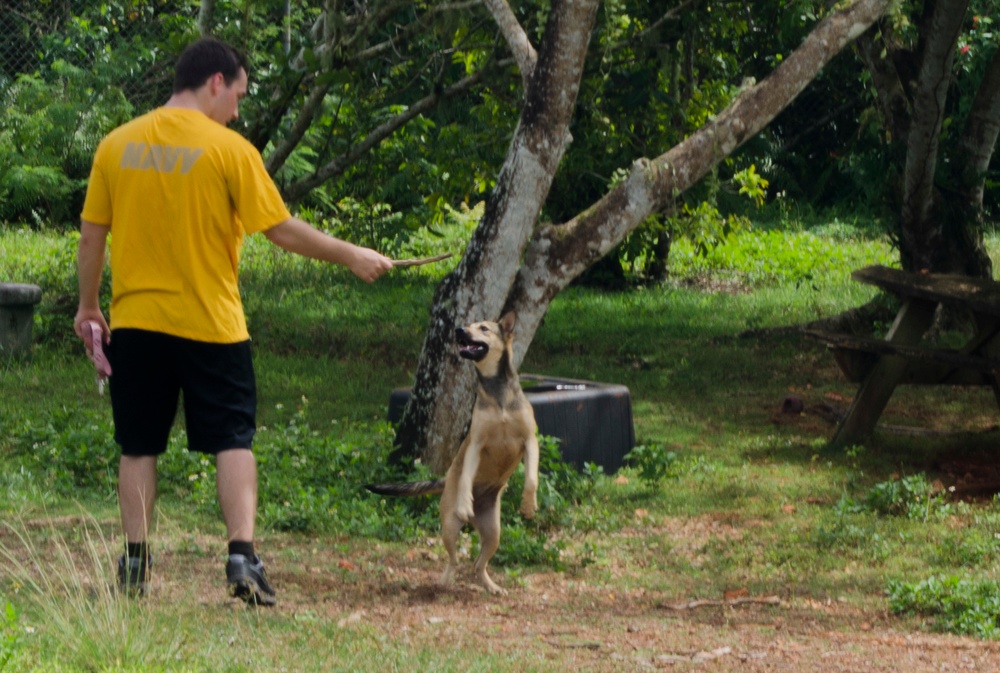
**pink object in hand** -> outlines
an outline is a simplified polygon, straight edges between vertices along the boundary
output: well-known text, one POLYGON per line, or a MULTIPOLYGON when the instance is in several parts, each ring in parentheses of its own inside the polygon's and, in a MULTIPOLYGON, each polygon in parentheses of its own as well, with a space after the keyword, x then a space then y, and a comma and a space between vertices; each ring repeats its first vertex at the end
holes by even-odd
POLYGON ((111 367, 103 351, 103 333, 100 325, 95 321, 89 321, 86 326, 90 333, 91 352, 92 350, 91 358, 96 368, 99 385, 108 377, 112 374, 111 367))

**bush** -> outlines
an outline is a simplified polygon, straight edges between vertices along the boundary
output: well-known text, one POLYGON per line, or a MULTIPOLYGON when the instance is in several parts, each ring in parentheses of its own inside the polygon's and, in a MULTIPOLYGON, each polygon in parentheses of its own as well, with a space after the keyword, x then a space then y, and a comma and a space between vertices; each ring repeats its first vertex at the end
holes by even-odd
POLYGON ((940 631, 974 636, 986 639, 1000 639, 1000 583, 994 580, 972 580, 951 576, 933 576, 919 582, 911 583, 891 581, 888 588, 890 609, 897 614, 914 614, 932 617, 936 628, 940 631))
POLYGON ((900 516, 916 520, 926 520, 934 516, 946 515, 952 511, 946 500, 946 493, 938 490, 929 482, 924 474, 913 475, 880 483, 873 486, 864 500, 864 506, 870 511, 878 515, 900 516))
POLYGON ((626 464, 636 469, 641 480, 650 484, 656 484, 667 477, 678 478, 677 466, 678 458, 676 453, 667 451, 663 447, 643 444, 635 447, 625 456, 626 464))
POLYGON ((0 220, 27 222, 40 229, 52 222, 60 224, 75 223, 81 209, 93 154, 104 133, 131 117, 132 109, 118 88, 97 81, 92 74, 61 61, 56 61, 51 67, 52 78, 48 81, 36 75, 21 75, 3 96, 7 114, 0 117, 0 220))

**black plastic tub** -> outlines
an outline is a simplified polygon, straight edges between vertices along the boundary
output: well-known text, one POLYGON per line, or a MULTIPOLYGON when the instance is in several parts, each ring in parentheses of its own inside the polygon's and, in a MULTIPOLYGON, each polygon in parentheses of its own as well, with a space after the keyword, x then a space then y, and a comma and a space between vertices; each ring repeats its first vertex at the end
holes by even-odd
MULTIPOLYGON (((612 474, 622 466, 625 456, 635 445, 633 418, 629 388, 623 385, 523 374, 520 377, 524 391, 533 408, 540 434, 558 438, 563 459, 580 470, 586 462, 602 466, 606 474, 612 474)), ((391 391, 388 412, 388 420, 394 424, 399 421, 410 395, 410 388, 401 388, 391 391)))

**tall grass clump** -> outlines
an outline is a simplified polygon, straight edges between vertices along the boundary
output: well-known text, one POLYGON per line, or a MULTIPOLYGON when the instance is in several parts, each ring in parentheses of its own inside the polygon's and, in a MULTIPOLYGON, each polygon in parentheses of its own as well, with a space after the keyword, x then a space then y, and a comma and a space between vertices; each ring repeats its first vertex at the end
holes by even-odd
POLYGON ((26 659, 32 650, 46 652, 46 659, 61 660, 67 669, 91 671, 148 669, 155 662, 169 662, 180 652, 182 628, 163 628, 161 615, 141 601, 118 594, 115 577, 116 568, 108 566, 118 555, 112 549, 98 522, 88 515, 82 514, 69 538, 51 519, 44 526, 44 533, 30 529, 27 522, 5 524, 4 542, 0 542, 0 558, 5 566, 4 591, 12 605, 16 606, 26 631, 36 642, 24 642, 28 636, 21 636, 11 660, 26 659))

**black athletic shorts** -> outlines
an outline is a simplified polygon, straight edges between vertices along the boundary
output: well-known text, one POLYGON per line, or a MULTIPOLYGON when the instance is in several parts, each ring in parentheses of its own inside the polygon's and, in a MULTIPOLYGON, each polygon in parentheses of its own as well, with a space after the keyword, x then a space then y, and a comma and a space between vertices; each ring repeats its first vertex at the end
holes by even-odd
POLYGON ((166 450, 169 435, 177 412, 179 395, 183 394, 185 418, 189 450, 210 454, 233 448, 250 448, 256 429, 256 385, 249 341, 230 344, 200 342, 156 332, 134 329, 115 329, 106 351, 112 370, 110 389, 116 440, 124 455, 135 456, 159 455, 166 450))

